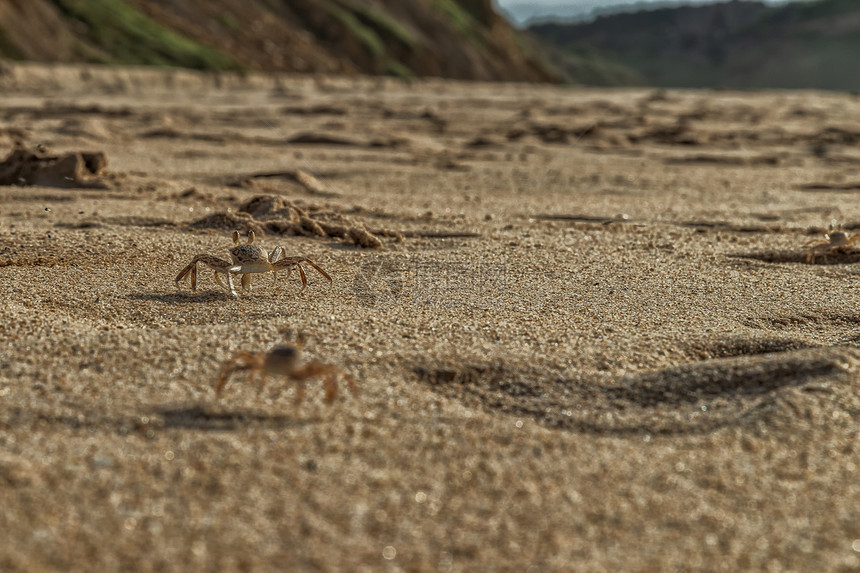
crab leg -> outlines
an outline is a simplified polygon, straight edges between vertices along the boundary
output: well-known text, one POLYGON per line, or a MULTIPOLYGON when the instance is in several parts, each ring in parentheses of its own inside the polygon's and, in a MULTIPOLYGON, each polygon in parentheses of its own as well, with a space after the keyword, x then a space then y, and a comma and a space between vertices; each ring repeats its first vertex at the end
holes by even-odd
POLYGON ((843 246, 846 247, 852 245, 859 240, 860 240, 860 234, 857 234, 847 240, 843 246))
POLYGON ((300 278, 302 283, 302 290, 306 289, 307 284, 307 280, 306 275, 303 268, 300 264, 295 264, 295 268, 297 268, 300 274, 300 278))
POLYGON ((220 395, 231 374, 237 370, 252 370, 252 372, 261 368, 260 359, 259 355, 244 352, 240 352, 235 355, 221 367, 216 385, 216 396, 220 395))
POLYGON ((237 266, 229 268, 226 273, 230 292, 233 296, 238 298, 238 295, 235 289, 232 279, 232 272, 238 272, 242 268, 237 266))
POLYGON ((274 270, 278 270, 284 268, 291 268, 294 266, 298 268, 302 277, 303 289, 307 283, 304 271, 300 263, 306 263, 310 265, 329 281, 331 287, 333 282, 330 275, 312 261, 304 257, 286 257, 272 264, 274 270))
POLYGON ((195 258, 192 262, 181 270, 176 276, 175 281, 178 287, 180 282, 190 275, 190 279, 192 290, 196 290, 197 270, 197 259, 195 258))
MULTIPOLYGON (((288 281, 291 275, 292 269, 292 267, 287 267, 286 270, 286 276, 284 280, 284 283, 288 281)), ((277 273, 279 269, 273 268, 272 273, 273 280, 273 284, 277 284, 277 273)))
POLYGON ((285 251, 283 247, 279 246, 274 248, 269 256, 269 262, 273 264, 282 259, 285 255, 285 251))
POLYGON ((233 266, 225 270, 215 270, 214 277, 219 286, 230 292, 234 297, 239 297, 235 289, 232 279, 232 273, 237 271, 238 267, 233 266), (220 274, 226 275, 227 279, 227 284, 225 285, 221 278, 220 274))
MULTIPOLYGON (((227 275, 230 291, 234 296, 238 296, 234 289, 230 272, 234 268, 229 262, 214 256, 206 254, 199 254, 184 268, 178 274, 175 279, 176 285, 190 275, 192 290, 196 290, 197 284, 197 267, 198 263, 206 265, 216 272, 216 280, 220 278, 217 273, 223 273, 227 275)), ((223 286, 220 280, 218 280, 219 284, 223 286)))
MULTIPOLYGON (((285 249, 281 246, 276 246, 271 252, 268 256, 269 263, 273 265, 283 258, 285 255, 285 249)), ((277 283, 277 272, 279 269, 273 266, 272 269, 272 279, 273 285, 277 283)), ((291 267, 287 267, 287 273, 285 281, 289 279, 291 272, 291 267)))

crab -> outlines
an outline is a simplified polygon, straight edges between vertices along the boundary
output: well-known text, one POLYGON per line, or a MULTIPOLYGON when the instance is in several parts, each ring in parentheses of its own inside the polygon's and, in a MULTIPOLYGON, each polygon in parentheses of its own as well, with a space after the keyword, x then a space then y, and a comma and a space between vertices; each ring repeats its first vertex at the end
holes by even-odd
POLYGON ((860 234, 850 235, 837 226, 834 221, 831 225, 829 231, 824 236, 825 241, 813 241, 808 249, 806 259, 807 263, 813 263, 817 255, 826 255, 832 252, 844 253, 846 249, 860 239, 860 234))
POLYGON ((322 378, 324 386, 326 403, 331 405, 337 394, 337 379, 344 379, 353 394, 357 395, 358 391, 353 379, 339 367, 314 360, 299 366, 299 347, 290 345, 278 345, 266 352, 257 353, 239 352, 222 365, 216 385, 216 395, 220 396, 231 374, 238 370, 250 370, 249 383, 259 376, 258 393, 263 391, 267 375, 281 375, 296 383, 295 403, 299 404, 303 399, 306 380, 318 377, 322 378))
POLYGON ((332 278, 321 268, 309 259, 302 256, 286 257, 284 248, 278 245, 269 253, 255 244, 255 232, 249 231, 247 244, 239 244, 239 231, 233 231, 234 246, 230 251, 231 262, 209 254, 199 254, 184 268, 179 272, 175 279, 177 285, 189 276, 192 290, 197 290, 197 265, 201 264, 213 269, 216 282, 222 287, 228 290, 233 296, 238 297, 232 278, 232 274, 241 274, 241 285, 244 290, 250 290, 251 284, 250 275, 256 273, 273 273, 273 281, 279 270, 287 270, 287 279, 293 269, 298 269, 302 283, 302 291, 307 285, 307 278, 302 264, 310 265, 332 284, 332 278), (221 274, 227 275, 227 286, 221 279, 221 274))

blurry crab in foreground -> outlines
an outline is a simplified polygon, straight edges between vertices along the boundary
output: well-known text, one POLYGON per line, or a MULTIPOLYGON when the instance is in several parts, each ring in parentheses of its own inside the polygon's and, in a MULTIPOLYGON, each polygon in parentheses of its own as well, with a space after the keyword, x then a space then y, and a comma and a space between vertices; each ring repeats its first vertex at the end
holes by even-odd
POLYGON ((250 274, 272 272, 274 278, 278 270, 287 270, 287 279, 294 268, 299 270, 303 290, 307 285, 307 279, 302 264, 308 264, 316 270, 332 284, 332 279, 327 273, 308 258, 299 256, 286 257, 284 248, 278 245, 269 253, 254 243, 255 235, 253 231, 248 232, 248 244, 239 244, 239 231, 233 231, 234 247, 229 251, 232 263, 210 254, 199 254, 184 268, 179 272, 175 279, 177 284, 190 276, 191 288, 196 291, 197 281, 197 265, 201 264, 213 269, 216 282, 234 296, 238 296, 234 287, 232 274, 241 274, 241 284, 244 290, 250 290, 250 274), (222 282, 220 274, 226 275, 227 285, 222 282))
POLYGON ((232 373, 238 370, 250 370, 249 382, 253 382, 255 378, 259 377, 258 391, 262 393, 267 375, 282 375, 296 384, 296 405, 303 400, 306 380, 313 378, 321 378, 324 385, 326 403, 331 404, 334 400, 338 391, 337 380, 341 379, 346 382, 353 394, 357 394, 358 390, 352 378, 339 367, 314 360, 301 365, 299 359, 299 350, 301 346, 281 345, 274 347, 267 352, 255 353, 239 352, 222 365, 216 385, 216 395, 220 396, 223 389, 232 373))

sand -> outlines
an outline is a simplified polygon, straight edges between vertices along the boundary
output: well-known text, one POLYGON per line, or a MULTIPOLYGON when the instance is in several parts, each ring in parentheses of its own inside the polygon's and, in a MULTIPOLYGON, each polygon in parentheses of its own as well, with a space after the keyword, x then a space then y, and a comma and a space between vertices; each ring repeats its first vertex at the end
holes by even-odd
MULTIPOLYGON (((326 77, 202 76, 190 72, 6 65, 0 78, 0 144, 10 153, 16 140, 43 157, 105 153, 99 170, 0 188, 0 530, 0 568, 4 571, 673 571, 851 571, 860 569, 860 386, 860 295, 855 284, 860 245, 806 256, 834 220, 851 236, 860 230, 860 99, 848 94, 573 89, 548 86, 326 77), (232 229, 257 232, 257 244, 310 259, 334 278, 332 286, 309 265, 304 291, 298 275, 252 276, 252 289, 234 298, 201 267, 196 291, 173 279, 199 253, 229 258, 232 229), (214 389, 220 366, 237 352, 259 353, 301 339, 301 359, 335 365, 356 379, 358 397, 341 384, 333 405, 325 405, 322 381, 311 380, 299 405, 290 379, 271 376, 262 392, 238 371, 217 398, 214 389)), ((25 172, 51 168, 49 159, 25 172)))

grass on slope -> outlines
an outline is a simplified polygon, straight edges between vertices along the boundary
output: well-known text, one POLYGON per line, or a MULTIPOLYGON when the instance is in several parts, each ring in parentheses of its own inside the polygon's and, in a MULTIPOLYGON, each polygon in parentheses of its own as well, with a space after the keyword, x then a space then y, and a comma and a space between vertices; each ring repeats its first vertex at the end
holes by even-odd
POLYGON ((58 8, 69 17, 81 23, 86 31, 86 40, 97 48, 97 52, 79 45, 78 49, 89 59, 111 64, 177 66, 203 70, 238 70, 242 67, 225 54, 187 38, 161 25, 122 0, 53 0, 58 8))
POLYGON ((406 78, 413 77, 415 73, 401 62, 387 53, 386 43, 380 35, 384 34, 397 40, 410 49, 414 49, 416 45, 416 40, 392 18, 383 13, 357 2, 346 2, 346 6, 331 2, 324 2, 321 6, 341 22, 346 28, 362 45, 379 67, 381 71, 394 76, 406 78))

